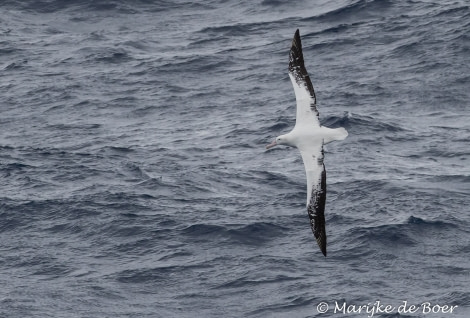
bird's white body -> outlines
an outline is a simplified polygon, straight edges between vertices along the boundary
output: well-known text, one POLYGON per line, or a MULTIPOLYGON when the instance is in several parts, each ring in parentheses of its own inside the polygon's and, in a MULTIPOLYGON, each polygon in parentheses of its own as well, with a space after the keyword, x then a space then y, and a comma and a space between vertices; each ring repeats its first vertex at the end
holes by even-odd
MULTIPOLYGON (((316 165, 312 165, 312 160, 318 160, 322 151, 322 146, 331 142, 334 141, 344 140, 348 135, 347 131, 342 127, 334 129, 322 126, 317 127, 302 125, 296 125, 290 133, 279 136, 276 140, 276 144, 286 145, 297 148, 301 153, 303 160, 307 178, 307 200, 306 204, 308 205, 310 201, 314 181, 317 181, 320 177, 320 172, 316 165)), ((321 160, 323 160, 323 156, 321 154, 321 160)))
POLYGON ((300 151, 305 150, 307 151, 311 148, 319 144, 327 144, 333 141, 344 140, 348 135, 347 131, 342 127, 334 129, 322 126, 318 127, 299 126, 295 126, 293 130, 289 133, 284 135, 278 136, 286 141, 277 144, 283 144, 294 147, 298 148, 300 151))

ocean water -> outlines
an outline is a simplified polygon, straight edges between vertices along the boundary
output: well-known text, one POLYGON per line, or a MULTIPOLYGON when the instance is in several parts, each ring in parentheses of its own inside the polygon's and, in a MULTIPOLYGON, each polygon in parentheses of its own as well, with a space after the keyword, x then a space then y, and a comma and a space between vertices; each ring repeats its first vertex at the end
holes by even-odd
POLYGON ((168 1, 66 0, 18 1, 6 0, 0 6, 0 317, 470 317, 470 6, 467 0, 323 0, 290 2, 275 0, 168 1), (315 88, 322 125, 347 128, 348 139, 326 145, 325 156, 328 189, 326 209, 328 257, 323 257, 310 230, 305 204, 306 192, 305 173, 300 155, 296 149, 278 147, 266 152, 265 145, 278 135, 289 132, 295 122, 295 97, 287 74, 288 54, 295 29, 300 28, 306 65, 315 88))

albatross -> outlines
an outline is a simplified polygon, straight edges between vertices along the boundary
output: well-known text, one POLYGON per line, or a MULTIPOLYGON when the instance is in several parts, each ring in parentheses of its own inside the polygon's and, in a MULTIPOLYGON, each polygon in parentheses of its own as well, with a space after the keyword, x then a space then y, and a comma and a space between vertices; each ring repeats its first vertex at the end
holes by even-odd
POLYGON ((315 92, 309 76, 305 67, 299 31, 298 28, 295 33, 289 55, 288 73, 292 83, 296 99, 297 110, 296 111, 296 123, 293 130, 290 133, 278 136, 272 143, 266 146, 267 149, 280 145, 295 147, 300 151, 306 172, 307 184, 307 200, 306 205, 312 231, 318 245, 325 258, 327 254, 326 250, 327 240, 325 228, 325 218, 324 214, 326 199, 326 172, 324 162, 324 157, 323 146, 333 141, 340 140, 344 140, 348 135, 347 131, 342 127, 334 129, 321 126, 319 119, 319 113, 317 109, 315 92))

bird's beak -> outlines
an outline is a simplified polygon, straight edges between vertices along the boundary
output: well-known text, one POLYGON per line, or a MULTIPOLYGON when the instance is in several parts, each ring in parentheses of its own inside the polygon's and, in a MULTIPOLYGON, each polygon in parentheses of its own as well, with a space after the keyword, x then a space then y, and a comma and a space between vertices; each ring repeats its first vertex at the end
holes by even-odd
POLYGON ((266 149, 269 149, 277 145, 276 141, 275 139, 272 143, 266 146, 266 149))

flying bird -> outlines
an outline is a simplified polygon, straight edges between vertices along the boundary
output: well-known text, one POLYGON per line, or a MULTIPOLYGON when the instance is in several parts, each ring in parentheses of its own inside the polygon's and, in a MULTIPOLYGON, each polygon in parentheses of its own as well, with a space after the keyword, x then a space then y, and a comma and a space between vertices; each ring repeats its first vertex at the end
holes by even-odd
POLYGON ((306 205, 312 231, 323 255, 327 255, 326 247, 327 241, 325 226, 325 218, 324 214, 326 199, 326 172, 324 162, 324 158, 323 145, 336 140, 344 140, 348 135, 347 131, 343 128, 332 129, 327 127, 321 126, 319 119, 319 113, 317 109, 315 92, 309 76, 305 67, 299 30, 297 29, 295 33, 289 55, 289 60, 288 73, 294 88, 297 106, 296 115, 296 123, 294 128, 290 133, 278 136, 272 143, 266 146, 267 149, 280 145, 295 147, 300 151, 306 171, 307 183, 307 200, 306 205))

